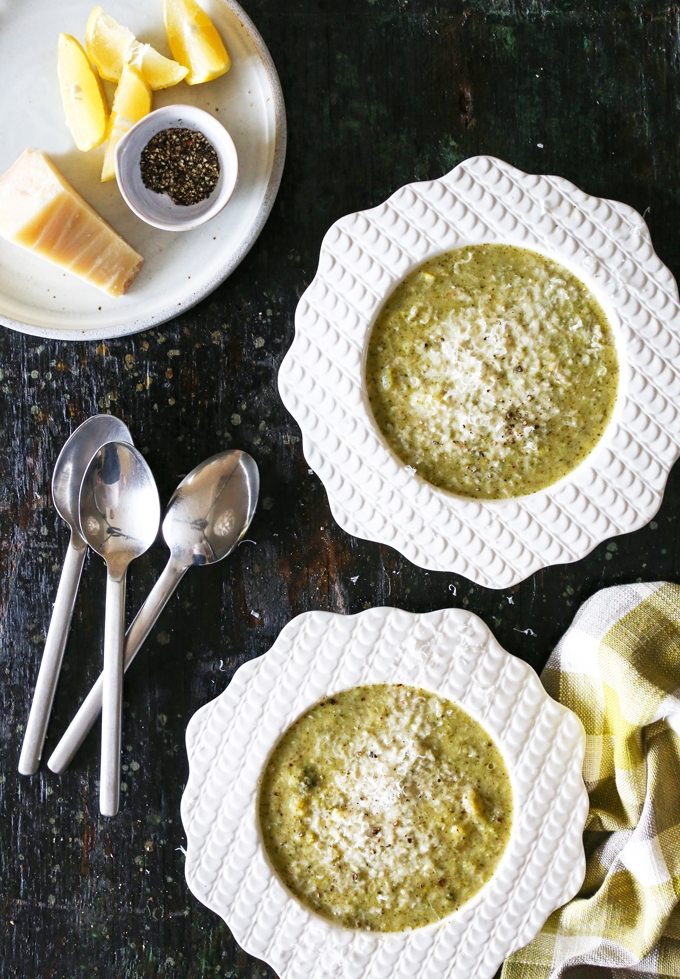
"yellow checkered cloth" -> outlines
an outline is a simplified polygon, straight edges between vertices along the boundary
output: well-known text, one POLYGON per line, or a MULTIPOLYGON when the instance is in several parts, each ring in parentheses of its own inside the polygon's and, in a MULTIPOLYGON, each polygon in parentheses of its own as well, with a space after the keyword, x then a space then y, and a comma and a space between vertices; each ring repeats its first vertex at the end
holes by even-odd
POLYGON ((591 802, 584 835, 587 866, 584 884, 575 898, 552 914, 535 940, 509 957, 503 968, 502 979, 553 979, 565 972, 565 979, 599 979, 604 974, 622 978, 644 974, 680 978, 680 735, 680 685, 680 585, 666 583, 618 586, 600 591, 583 605, 571 626, 551 656, 540 678, 549 694, 578 714, 586 731, 586 747, 583 774, 591 802))

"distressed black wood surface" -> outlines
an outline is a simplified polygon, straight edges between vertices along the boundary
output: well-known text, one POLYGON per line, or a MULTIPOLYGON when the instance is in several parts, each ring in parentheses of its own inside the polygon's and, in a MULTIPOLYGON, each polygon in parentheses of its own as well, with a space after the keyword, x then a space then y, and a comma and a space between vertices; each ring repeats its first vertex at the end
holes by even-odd
MULTIPOLYGON (((324 490, 303 459, 298 430, 279 402, 276 370, 292 338, 295 302, 314 274, 322 235, 339 215, 378 203, 408 180, 437 177, 470 154, 492 153, 527 171, 560 174, 592 194, 623 200, 646 214, 658 255, 679 275, 680 13, 673 3, 478 0, 467 3, 417 0, 251 0, 247 4, 277 63, 287 103, 290 147, 280 195, 260 240, 235 274, 198 307, 157 330, 101 344, 42 341, 0 329, 1 496, 0 811, 0 978, 107 976, 162 979, 272 976, 272 970, 238 950, 225 925, 192 898, 184 881, 179 803, 187 772, 183 732, 193 712, 223 690, 239 664, 266 651, 290 616, 316 608, 351 613, 381 603, 420 612, 459 604, 481 615, 507 649, 540 668, 581 602, 602 586, 633 580, 678 579, 679 468, 672 473, 661 511, 645 529, 603 544, 575 565, 552 567, 505 593, 485 590, 457 576, 419 571, 390 549, 350 538, 333 523, 324 490), (249 450, 262 470, 262 501, 248 540, 224 564, 188 573, 126 680, 122 811, 114 821, 97 817, 98 736, 92 736, 66 776, 18 777, 15 767, 67 535, 50 504, 49 481, 57 453, 75 425, 96 411, 111 411, 125 420, 154 470, 163 501, 195 463, 229 445, 249 450)), ((100 668, 104 571, 99 558, 88 557, 45 754, 49 752, 100 668)), ((129 612, 134 613, 166 560, 160 542, 130 570, 129 612)))

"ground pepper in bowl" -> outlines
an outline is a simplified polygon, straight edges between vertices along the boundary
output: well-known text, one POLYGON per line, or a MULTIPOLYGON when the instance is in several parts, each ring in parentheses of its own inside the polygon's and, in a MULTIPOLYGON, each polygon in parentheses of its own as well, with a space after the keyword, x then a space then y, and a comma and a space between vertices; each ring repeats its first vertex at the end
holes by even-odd
POLYGON ((167 194, 176 205, 186 206, 197 204, 211 196, 217 185, 220 173, 220 163, 217 153, 212 145, 202 133, 191 129, 173 127, 158 132, 147 144, 141 154, 140 169, 144 186, 155 193, 167 194))

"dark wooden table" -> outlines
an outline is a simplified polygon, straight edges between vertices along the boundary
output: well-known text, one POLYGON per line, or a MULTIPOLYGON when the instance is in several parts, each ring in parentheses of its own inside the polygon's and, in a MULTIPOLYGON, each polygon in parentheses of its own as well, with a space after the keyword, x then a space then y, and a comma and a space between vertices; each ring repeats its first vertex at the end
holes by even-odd
MULTIPOLYGON (((467 156, 490 152, 527 171, 560 174, 592 194, 624 200, 646 215, 658 254, 677 276, 680 272, 680 14, 676 4, 561 0, 335 0, 251 0, 247 4, 277 63, 287 103, 290 148, 280 194, 264 233, 238 271, 200 306, 157 330, 101 344, 42 341, 0 329, 1 744, 0 805, 0 978, 116 976, 120 979, 272 976, 271 970, 239 950, 225 925, 191 896, 184 881, 180 800, 187 772, 183 733, 193 712, 224 689, 239 664, 266 651, 289 618, 311 608, 351 613, 382 603, 420 612, 459 604, 481 615, 507 649, 540 669, 582 601, 601 587, 631 580, 678 579, 680 467, 670 477, 663 507, 647 528, 604 544, 579 563, 547 569, 507 592, 485 590, 458 576, 420 571, 391 549, 351 538, 334 525, 322 486, 303 458, 298 429, 281 405, 276 384, 278 366, 292 338, 295 303, 315 272, 321 236, 339 215, 377 204, 405 182, 439 176, 467 156), (98 735, 92 735, 67 774, 19 778, 15 767, 68 532, 51 507, 49 484, 57 453, 76 424, 100 410, 123 417, 156 474, 163 502, 196 462, 230 445, 252 453, 262 470, 261 504, 247 541, 224 564, 188 573, 127 677, 125 707, 122 812, 112 821, 97 816, 98 735)), ((88 557, 47 745, 47 755, 100 668, 104 572, 100 558, 88 557)), ((160 542, 130 570, 129 611, 135 611, 166 561, 160 542)))

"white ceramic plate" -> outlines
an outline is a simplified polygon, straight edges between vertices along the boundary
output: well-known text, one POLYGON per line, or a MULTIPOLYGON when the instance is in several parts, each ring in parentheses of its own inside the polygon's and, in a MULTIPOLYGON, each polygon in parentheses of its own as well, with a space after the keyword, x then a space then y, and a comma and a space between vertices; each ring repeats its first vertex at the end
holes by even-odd
POLYGON ((480 618, 464 610, 452 609, 414 615, 397 609, 375 608, 350 617, 326 612, 307 612, 288 623, 269 652, 239 668, 225 693, 193 715, 186 733, 190 773, 180 809, 187 836, 186 877, 194 896, 224 918, 242 948, 273 966, 281 979, 385 979, 490 978, 507 955, 533 939, 550 913, 577 893, 586 872, 582 833, 589 803, 581 775, 585 741, 582 726, 574 714, 548 696, 531 667, 503 650, 480 618), (339 927, 306 910, 284 887, 268 866, 259 832, 256 805, 259 778, 269 754, 284 730, 304 711, 325 696, 359 684, 397 682, 422 687, 458 702, 493 735, 509 767, 514 792, 514 823, 510 841, 496 873, 474 899, 439 924, 400 934, 369 934, 339 927))
POLYGON ((640 528, 652 517, 660 505, 669 470, 680 453, 680 309, 675 279, 654 253, 646 223, 626 204, 591 197, 561 177, 528 175, 499 160, 483 156, 467 160, 441 179, 405 186, 379 207, 347 216, 335 223, 324 238, 317 275, 297 305, 295 338, 279 372, 280 397, 302 429, 305 458, 324 482, 335 519, 350 534, 393 546, 415 564, 425 568, 459 573, 487 587, 508 588, 544 566, 580 559, 606 538, 640 528), (452 248, 484 242, 501 242, 536 250, 560 262, 587 284, 605 309, 617 337, 622 379, 614 417, 600 443, 579 468, 546 490, 510 501, 471 501, 435 488, 408 469, 392 452, 376 427, 365 392, 364 367, 368 335, 385 299, 408 273, 427 259, 452 248))
MULTIPOLYGON (((83 154, 76 149, 66 124, 57 77, 57 40, 60 32, 74 34, 84 45, 85 27, 95 0, 73 0, 47 3, 41 0, 4 3, 0 12, 0 127, 0 173, 4 173, 28 145, 46 152, 75 188, 146 259, 140 273, 125 296, 115 299, 0 238, 0 323, 23 332, 61 339, 100 339, 132 333, 174 317, 203 298, 233 271, 256 240, 272 207, 279 186, 285 156, 286 126, 283 98, 277 73, 263 40, 236 0, 202 0, 202 5, 216 25, 230 53, 233 67, 220 79, 198 86, 179 85, 154 94, 154 108, 179 101, 206 109, 224 124, 236 144, 240 165, 239 183, 226 209, 207 225, 181 234, 156 230, 137 218, 124 203, 114 181, 100 183, 104 147, 83 154)), ((110 0, 104 11, 169 57, 160 1, 110 0)), ((114 86, 106 83, 110 100, 114 86)))

